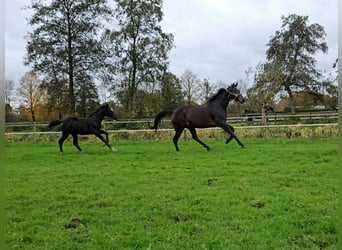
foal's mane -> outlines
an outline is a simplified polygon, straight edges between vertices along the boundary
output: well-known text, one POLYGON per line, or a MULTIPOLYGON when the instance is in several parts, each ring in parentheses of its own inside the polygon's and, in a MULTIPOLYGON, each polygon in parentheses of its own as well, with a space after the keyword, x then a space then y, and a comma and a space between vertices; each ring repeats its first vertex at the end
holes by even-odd
POLYGON ((224 88, 220 88, 216 94, 211 97, 208 101, 209 102, 214 100, 215 99, 224 92, 226 92, 226 89, 224 88))
POLYGON ((104 105, 102 106, 90 114, 88 117, 90 117, 97 113, 98 111, 107 107, 108 106, 104 105))

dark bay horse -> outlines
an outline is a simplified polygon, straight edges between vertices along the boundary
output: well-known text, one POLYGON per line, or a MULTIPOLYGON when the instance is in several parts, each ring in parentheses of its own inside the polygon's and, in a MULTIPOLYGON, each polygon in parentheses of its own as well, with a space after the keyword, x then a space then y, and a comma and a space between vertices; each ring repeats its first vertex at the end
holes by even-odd
POLYGON ((101 129, 101 123, 105 116, 107 116, 115 120, 118 119, 116 115, 110 107, 106 104, 106 105, 102 106, 86 118, 69 117, 63 120, 54 120, 49 123, 47 127, 51 128, 57 125, 61 124, 62 136, 59 140, 59 144, 60 152, 63 152, 62 146, 67 137, 71 134, 73 138, 73 145, 80 151, 82 151, 78 143, 78 134, 83 135, 88 135, 93 134, 105 143, 106 146, 110 148, 112 152, 117 151, 109 145, 108 134, 106 131, 101 129), (103 133, 106 137, 106 140, 102 135, 103 133))
POLYGON ((150 128, 157 130, 158 125, 162 118, 167 115, 171 115, 171 120, 175 133, 173 140, 174 145, 177 151, 179 151, 178 144, 178 140, 185 128, 187 128, 191 132, 192 138, 203 146, 208 150, 211 148, 198 138, 195 127, 196 128, 220 127, 225 131, 231 135, 226 141, 227 144, 234 138, 241 147, 245 149, 245 145, 238 139, 234 133, 234 128, 231 126, 226 124, 227 111, 226 110, 230 101, 234 100, 244 104, 245 100, 237 88, 237 83, 230 85, 227 89, 222 88, 204 104, 200 105, 181 106, 174 110, 168 110, 162 111, 155 116, 154 126, 150 128))

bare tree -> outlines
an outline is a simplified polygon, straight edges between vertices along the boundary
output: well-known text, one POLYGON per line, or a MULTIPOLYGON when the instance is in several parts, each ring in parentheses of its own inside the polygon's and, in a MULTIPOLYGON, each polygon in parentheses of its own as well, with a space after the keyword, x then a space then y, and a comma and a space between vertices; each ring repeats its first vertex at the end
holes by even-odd
POLYGON ((39 103, 43 100, 44 96, 43 91, 45 90, 41 87, 42 83, 42 82, 33 71, 28 71, 20 80, 20 85, 18 89, 17 89, 19 96, 20 99, 23 103, 26 108, 29 112, 32 120, 34 123, 36 120, 36 114, 35 112, 37 107, 39 103))
POLYGON ((193 104, 196 102, 197 92, 198 94, 199 84, 200 82, 196 75, 190 70, 188 69, 186 69, 182 75, 180 76, 182 88, 184 92, 186 100, 185 99, 186 104, 193 104))
POLYGON ((199 98, 201 101, 201 103, 203 103, 207 101, 214 93, 215 89, 215 85, 209 82, 210 81, 206 78, 205 78, 201 81, 199 81, 199 88, 200 92, 199 94, 199 98))
POLYGON ((10 105, 12 100, 14 99, 12 99, 14 87, 14 81, 6 79, 5 84, 5 103, 10 105))
POLYGON ((271 64, 264 63, 260 63, 256 66, 254 78, 254 83, 252 87, 247 90, 248 101, 250 106, 257 110, 261 109, 262 119, 262 124, 265 125, 266 123, 266 112, 269 110, 273 110, 274 102, 276 95, 280 90, 280 85, 279 83, 281 79, 278 71, 273 68, 271 64))

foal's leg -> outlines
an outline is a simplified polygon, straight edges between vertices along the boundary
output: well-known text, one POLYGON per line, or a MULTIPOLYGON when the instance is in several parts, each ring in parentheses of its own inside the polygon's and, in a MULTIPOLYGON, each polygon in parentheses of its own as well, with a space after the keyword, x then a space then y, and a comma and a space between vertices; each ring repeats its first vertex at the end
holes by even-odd
POLYGON ((59 142, 59 146, 61 154, 63 152, 63 148, 62 147, 64 142, 67 138, 69 135, 70 134, 63 133, 61 138, 60 138, 58 142, 59 142))
POLYGON ((173 142, 177 152, 178 150, 179 152, 178 144, 178 140, 182 133, 184 129, 185 128, 178 128, 174 130, 176 131, 176 132, 173 138, 173 142))
POLYGON ((100 139, 100 140, 104 142, 107 147, 113 152, 116 152, 117 150, 109 145, 107 141, 100 133, 101 132, 95 132, 94 135, 100 139))
POLYGON ((73 144, 79 151, 83 151, 82 150, 79 145, 78 142, 78 138, 77 134, 72 134, 73 140, 73 144))
MULTIPOLYGON (((227 138, 226 143, 227 144, 234 138, 231 134, 229 138, 227 138)), ((228 127, 234 132, 235 131, 233 127, 227 124, 228 127)))
POLYGON ((197 135, 196 130, 195 128, 188 128, 190 131, 192 135, 192 138, 206 148, 208 151, 212 149, 211 148, 199 139, 197 135))

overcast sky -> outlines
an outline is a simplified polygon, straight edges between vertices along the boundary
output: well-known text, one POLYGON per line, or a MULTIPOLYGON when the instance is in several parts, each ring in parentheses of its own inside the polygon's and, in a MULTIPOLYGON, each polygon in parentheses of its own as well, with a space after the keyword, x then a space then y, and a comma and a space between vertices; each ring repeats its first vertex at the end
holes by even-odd
MULTIPOLYGON (((317 69, 328 71, 332 71, 332 65, 337 57, 338 51, 338 34, 337 30, 338 8, 338 0, 207 0, 164 0, 163 8, 164 16, 162 24, 163 31, 174 35, 176 47, 169 53, 170 65, 170 71, 179 77, 186 69, 190 69, 199 79, 208 78, 211 83, 223 82, 227 84, 245 78, 245 71, 250 67, 254 68, 260 62, 265 61, 266 45, 270 39, 281 26, 281 15, 286 16, 290 14, 308 15, 310 24, 317 23, 323 26, 327 34, 326 41, 329 47, 328 54, 317 54, 317 69)), ((30 0, 6 0, 5 5, 6 14, 5 19, 5 65, 6 79, 16 82, 30 69, 22 65, 25 54, 26 41, 24 37, 29 29, 26 19, 32 14, 27 10, 22 10, 23 6, 29 4, 30 0)))

